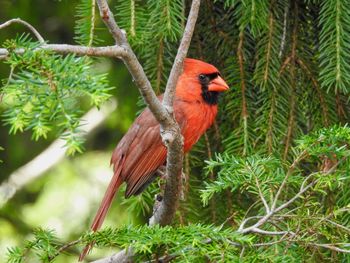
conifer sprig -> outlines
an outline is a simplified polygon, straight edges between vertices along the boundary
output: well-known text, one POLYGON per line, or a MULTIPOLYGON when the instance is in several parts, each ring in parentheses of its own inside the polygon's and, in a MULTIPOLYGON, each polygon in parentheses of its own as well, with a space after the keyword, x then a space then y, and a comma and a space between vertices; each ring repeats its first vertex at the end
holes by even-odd
POLYGON ((10 126, 10 133, 22 132, 25 130, 31 130, 33 135, 33 139, 37 140, 42 137, 47 138, 48 134, 53 130, 55 126, 60 128, 56 132, 62 133, 62 138, 66 140, 69 154, 82 151, 82 137, 79 130, 79 117, 84 113, 78 105, 88 98, 92 106, 99 106, 110 97, 109 92, 110 88, 107 82, 106 75, 93 75, 91 69, 92 65, 90 60, 86 57, 76 57, 73 55, 61 56, 46 50, 34 50, 38 47, 39 43, 33 42, 26 36, 22 36, 12 41, 8 41, 5 45, 9 50, 24 49, 24 54, 18 55, 14 52, 10 54, 9 58, 6 62, 12 67, 11 77, 7 83, 2 87, 3 101, 8 108, 3 115, 6 124, 10 126))
POLYGON ((320 65, 320 69, 319 76, 322 87, 329 91, 339 91, 346 94, 349 92, 350 82, 350 66, 348 62, 350 59, 350 42, 349 38, 350 30, 350 15, 348 11, 350 7, 349 1, 343 0, 332 0, 328 1, 322 1, 321 6, 319 22, 321 28, 320 37, 320 44, 319 49, 320 53, 319 57, 320 65))

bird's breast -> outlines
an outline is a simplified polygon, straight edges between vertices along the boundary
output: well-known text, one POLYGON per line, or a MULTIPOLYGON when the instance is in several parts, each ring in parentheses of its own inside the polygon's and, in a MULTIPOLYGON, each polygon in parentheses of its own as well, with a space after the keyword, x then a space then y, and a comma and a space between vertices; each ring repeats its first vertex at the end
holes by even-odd
POLYGON ((212 125, 217 114, 217 105, 209 105, 200 101, 189 102, 181 101, 174 104, 175 111, 175 115, 178 123, 182 123, 181 130, 182 128, 182 134, 184 138, 184 151, 188 152, 192 147, 199 139, 208 128, 212 125))

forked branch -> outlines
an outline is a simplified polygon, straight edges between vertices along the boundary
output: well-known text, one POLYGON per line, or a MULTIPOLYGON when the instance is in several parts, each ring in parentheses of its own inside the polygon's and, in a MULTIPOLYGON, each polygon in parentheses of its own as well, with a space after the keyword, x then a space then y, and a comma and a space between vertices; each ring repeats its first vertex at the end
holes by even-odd
MULTIPOLYGON (((115 45, 106 47, 94 47, 67 45, 46 44, 43 38, 34 27, 22 20, 18 19, 9 20, 0 26, 0 29, 5 27, 15 22, 23 24, 32 31, 41 44, 36 50, 47 49, 57 53, 66 54, 73 53, 77 55, 102 56, 122 59, 133 78, 135 83, 147 105, 161 126, 161 135, 164 143, 168 148, 166 175, 167 180, 163 199, 150 220, 150 224, 158 224, 163 225, 170 224, 177 209, 181 184, 181 174, 183 158, 183 140, 180 129, 173 115, 173 103, 177 81, 182 71, 184 60, 187 54, 197 19, 200 5, 200 0, 193 0, 185 29, 166 87, 163 103, 161 103, 154 92, 150 83, 142 67, 128 42, 124 31, 119 28, 110 9, 106 0, 97 0, 98 5, 101 17, 112 36, 115 41, 115 45)), ((119 262, 128 260, 132 254, 121 251, 121 257, 115 255, 110 257, 97 262, 119 262)), ((3 48, 0 51, 0 59, 5 59, 9 56, 10 52, 3 48)), ((24 48, 13 51, 19 54, 24 53, 24 48)))

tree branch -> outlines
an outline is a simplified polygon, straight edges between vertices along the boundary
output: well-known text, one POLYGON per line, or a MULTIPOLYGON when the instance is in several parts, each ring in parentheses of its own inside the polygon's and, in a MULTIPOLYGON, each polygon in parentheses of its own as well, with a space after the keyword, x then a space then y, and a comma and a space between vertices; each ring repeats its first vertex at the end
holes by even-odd
MULTIPOLYGON (((171 223, 173 217, 177 208, 179 199, 181 184, 181 175, 183 159, 183 139, 179 128, 173 116, 171 122, 168 124, 161 123, 161 128, 164 142, 165 139, 165 144, 168 144, 167 167, 166 171, 167 179, 165 187, 164 198, 159 207, 155 211, 149 222, 151 224, 158 224, 165 225, 171 223)), ((164 95, 163 104, 172 116, 173 111, 172 106, 175 92, 176 84, 181 73, 182 73, 183 63, 187 53, 191 40, 198 15, 200 4, 200 0, 193 0, 183 36, 169 77, 164 95)))
POLYGON ((193 0, 183 36, 174 62, 168 79, 164 96, 163 103, 167 108, 172 107, 173 103, 173 100, 175 92, 176 84, 181 73, 183 69, 183 62, 187 54, 190 44, 194 30, 198 15, 200 6, 200 0, 193 0))
POLYGON ((100 12, 101 17, 116 43, 118 45, 124 48, 126 52, 125 56, 122 57, 122 59, 129 71, 132 76, 134 81, 147 105, 157 120, 161 125, 170 121, 171 117, 162 105, 154 92, 150 83, 144 71, 135 54, 131 48, 126 38, 125 34, 118 26, 110 9, 106 0, 97 0, 97 2, 100 12))
MULTIPOLYGON (((81 56, 89 56, 119 58, 126 56, 126 50, 122 47, 118 46, 92 47, 76 45, 60 44, 45 44, 37 48, 33 51, 45 50, 49 50, 61 54, 73 54, 81 56)), ((4 48, 0 48, 0 60, 5 59, 10 55, 10 51, 4 48)), ((17 54, 22 54, 26 51, 24 48, 20 48, 13 51, 17 54)))
MULTIPOLYGON (((170 224, 177 209, 181 184, 181 174, 183 158, 183 140, 180 129, 173 115, 173 103, 176 86, 179 77, 182 72, 183 62, 187 54, 191 40, 198 15, 200 4, 200 0, 193 0, 185 29, 167 84, 164 97, 163 104, 159 100, 154 92, 150 83, 142 67, 127 40, 125 33, 118 26, 110 9, 106 0, 97 0, 98 5, 101 17, 115 41, 116 45, 108 47, 89 47, 68 45, 46 44, 43 39, 37 31, 29 25, 28 26, 43 44, 36 49, 45 49, 64 54, 73 53, 79 55, 115 57, 122 59, 132 76, 137 87, 150 110, 160 124, 162 139, 167 148, 166 187, 165 185, 164 197, 157 209, 154 209, 154 214, 150 220, 150 224, 158 224, 163 225, 170 224)), ((123 250, 122 252, 101 262, 113 262, 117 258, 118 262, 123 262, 123 260, 129 260, 132 254, 131 250, 127 253, 123 250)), ((8 57, 9 51, 5 49, 0 49, 0 60, 8 57)), ((17 49, 17 53, 23 53, 25 49, 17 49)), ((9 20, 5 26, 15 21, 9 20)))
MULTIPOLYGON (((155 95, 141 65, 140 65, 125 36, 116 23, 114 17, 105 0, 97 0, 101 16, 117 44, 123 47, 127 50, 127 56, 122 58, 132 76, 143 97, 151 111, 160 124, 162 139, 168 150, 167 156, 166 177, 166 182, 163 201, 154 210, 153 216, 149 220, 149 225, 158 224, 163 225, 170 224, 177 209, 180 192, 181 182, 181 174, 183 158, 183 139, 179 127, 174 118, 172 108, 176 85, 179 77, 182 71, 183 62, 188 50, 198 15, 200 4, 200 0, 193 0, 185 29, 166 87, 163 103, 162 105, 155 95)), ((98 263, 128 262, 132 256, 132 253, 128 253, 124 250, 117 254, 99 260, 98 263)))
POLYGON ((126 45, 126 47, 130 48, 126 37, 124 32, 120 29, 116 22, 114 18, 114 14, 112 13, 106 0, 97 0, 97 3, 100 11, 100 15, 102 19, 115 41, 117 45, 126 45))

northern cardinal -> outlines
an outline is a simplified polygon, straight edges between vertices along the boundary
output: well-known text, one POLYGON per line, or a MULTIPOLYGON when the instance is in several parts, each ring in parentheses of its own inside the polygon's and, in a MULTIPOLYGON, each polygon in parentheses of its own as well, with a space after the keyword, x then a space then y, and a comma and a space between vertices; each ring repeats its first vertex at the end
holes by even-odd
MULTIPOLYGON (((128 131, 120 141, 112 154, 111 165, 113 163, 114 175, 107 189, 101 204, 91 226, 92 231, 97 231, 101 226, 117 190, 124 181, 127 185, 125 195, 126 198, 141 193, 145 188, 154 178, 155 173, 160 166, 164 165, 166 160, 167 150, 163 144, 160 134, 160 126, 152 114, 149 109, 145 109, 135 121, 128 131)), ((217 114, 218 93, 228 90, 228 86, 221 76, 217 68, 210 64, 194 59, 187 58, 184 62, 183 72, 180 76, 177 84, 173 107, 176 120, 180 126, 184 141, 184 152, 188 152, 201 136, 212 124, 217 114)), ((80 255, 81 261, 89 251, 92 245, 88 245, 80 255)), ((162 101, 162 95, 158 97, 162 101)))

